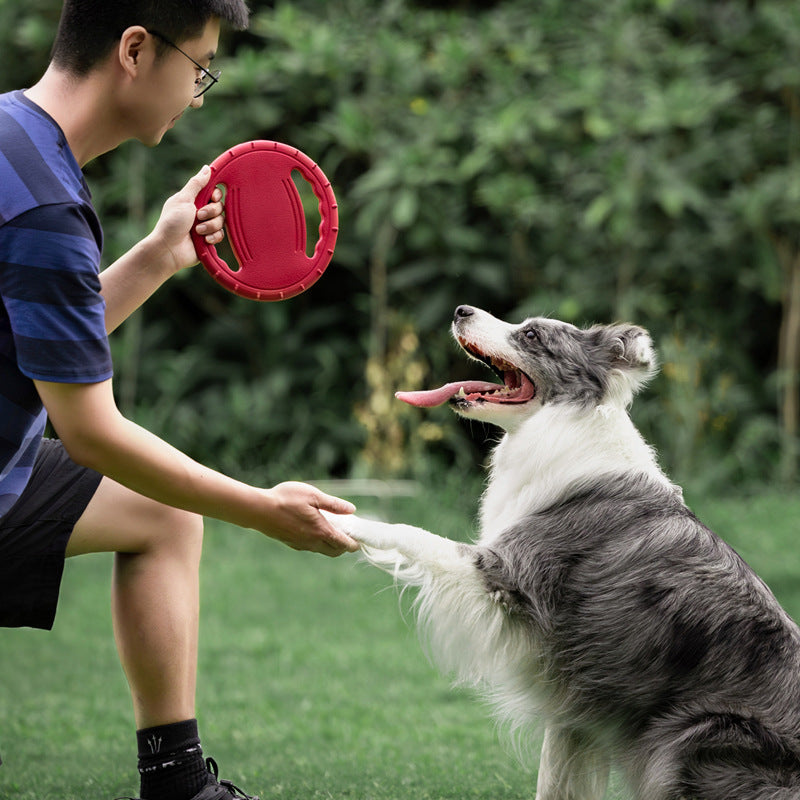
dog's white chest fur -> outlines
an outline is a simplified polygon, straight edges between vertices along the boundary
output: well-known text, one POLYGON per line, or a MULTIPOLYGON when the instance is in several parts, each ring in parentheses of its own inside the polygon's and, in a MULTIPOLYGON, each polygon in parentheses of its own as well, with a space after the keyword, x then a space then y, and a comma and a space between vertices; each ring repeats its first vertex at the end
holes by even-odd
POLYGON ((653 450, 648 446, 632 423, 625 409, 612 405, 602 405, 594 408, 571 410, 544 408, 518 428, 505 434, 492 456, 490 479, 482 501, 480 544, 489 544, 499 535, 528 516, 557 502, 567 489, 595 480, 599 476, 620 471, 644 473, 664 484, 671 485, 668 479, 659 468, 653 450))

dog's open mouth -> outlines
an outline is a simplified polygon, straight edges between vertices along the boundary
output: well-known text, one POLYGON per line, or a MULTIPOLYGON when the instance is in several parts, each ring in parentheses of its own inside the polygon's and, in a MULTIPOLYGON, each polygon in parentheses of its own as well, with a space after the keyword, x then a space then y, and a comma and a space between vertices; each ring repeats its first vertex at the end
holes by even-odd
POLYGON ((502 380, 502 384, 479 381, 462 381, 449 383, 437 389, 423 391, 397 392, 395 397, 411 405, 419 407, 435 407, 450 401, 456 404, 486 403, 509 404, 519 404, 528 402, 534 398, 536 393, 535 385, 527 375, 512 364, 498 357, 486 354, 465 339, 459 337, 459 344, 473 357, 488 365, 502 380))

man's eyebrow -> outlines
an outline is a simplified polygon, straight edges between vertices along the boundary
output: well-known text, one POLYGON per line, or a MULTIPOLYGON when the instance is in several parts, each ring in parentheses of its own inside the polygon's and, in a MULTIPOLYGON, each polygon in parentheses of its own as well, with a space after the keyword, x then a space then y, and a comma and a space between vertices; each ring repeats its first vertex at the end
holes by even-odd
POLYGON ((213 61, 216 56, 216 51, 209 51, 209 52, 206 56, 207 60, 209 61, 213 61))

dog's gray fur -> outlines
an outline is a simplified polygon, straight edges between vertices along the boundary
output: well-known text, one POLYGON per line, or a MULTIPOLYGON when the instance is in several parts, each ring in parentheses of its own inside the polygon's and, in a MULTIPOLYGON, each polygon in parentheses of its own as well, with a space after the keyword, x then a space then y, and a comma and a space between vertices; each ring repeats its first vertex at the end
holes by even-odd
POLYGON ((691 513, 625 416, 615 417, 609 435, 567 437, 574 425, 600 429, 656 369, 646 332, 634 326, 597 327, 584 331, 554 320, 536 319, 511 327, 474 308, 460 307, 454 325, 454 335, 475 357, 499 359, 524 371, 536 386, 536 398, 524 408, 461 394, 451 400, 460 414, 502 423, 508 432, 495 453, 490 484, 484 499, 482 536, 476 545, 457 544, 416 528, 339 517, 338 524, 364 543, 368 558, 419 589, 419 612, 439 661, 466 681, 483 686, 504 716, 520 727, 541 713, 547 725, 537 795, 540 800, 596 800, 604 794, 610 763, 620 767, 637 800, 788 800, 800 797, 800 632, 767 588, 740 557, 691 513), (556 464, 568 464, 562 483, 543 475, 556 464), (535 489, 524 503, 517 500, 531 485, 535 489), (616 398, 614 409, 602 412, 609 398, 616 398))
POLYGON ((596 734, 612 744, 642 798, 696 798, 722 800, 800 797, 800 635, 770 592, 738 556, 690 513, 674 494, 642 476, 611 475, 590 487, 576 487, 554 506, 531 515, 501 535, 491 547, 473 552, 489 592, 499 593, 510 614, 519 619, 538 642, 540 678, 558 700, 557 721, 589 740, 596 734))

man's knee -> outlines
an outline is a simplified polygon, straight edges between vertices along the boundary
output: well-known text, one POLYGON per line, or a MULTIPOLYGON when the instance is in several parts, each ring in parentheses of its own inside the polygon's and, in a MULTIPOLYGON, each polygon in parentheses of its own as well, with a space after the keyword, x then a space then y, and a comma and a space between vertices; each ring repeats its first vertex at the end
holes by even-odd
POLYGON ((177 551, 190 556, 194 556, 199 559, 202 548, 204 528, 204 520, 202 516, 188 511, 163 506, 163 519, 155 536, 157 545, 173 551, 177 551))
POLYGON ((203 536, 203 517, 191 512, 171 507, 137 494, 108 479, 103 479, 98 490, 74 529, 67 550, 67 556, 93 552, 112 552, 134 554, 154 552, 174 552, 182 558, 199 558, 203 536))

